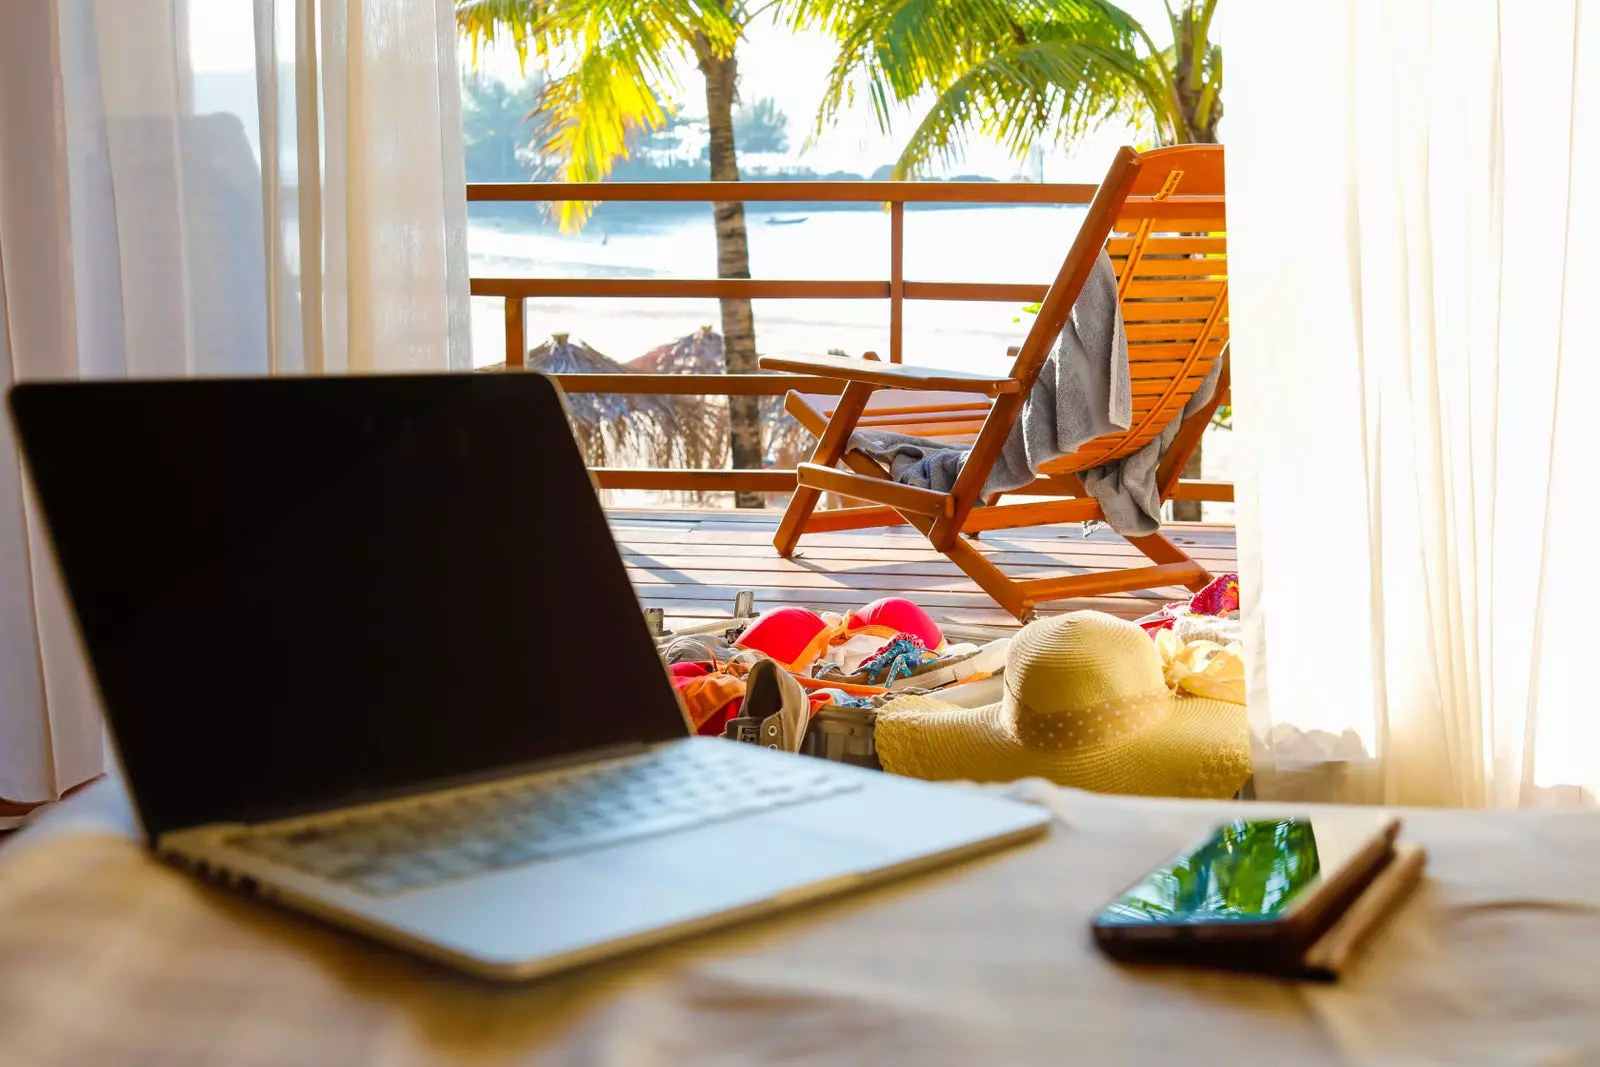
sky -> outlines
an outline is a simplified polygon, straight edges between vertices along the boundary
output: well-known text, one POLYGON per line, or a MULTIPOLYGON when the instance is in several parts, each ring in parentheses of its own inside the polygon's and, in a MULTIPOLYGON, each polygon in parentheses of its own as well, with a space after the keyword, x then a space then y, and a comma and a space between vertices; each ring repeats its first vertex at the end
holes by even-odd
MULTIPOLYGON (((856 109, 813 141, 810 136, 821 94, 834 53, 833 43, 819 32, 797 33, 763 22, 751 27, 740 49, 741 97, 747 101, 770 96, 789 117, 792 161, 819 171, 844 170, 866 173, 897 158, 900 142, 919 116, 910 110, 897 117, 889 134, 881 133, 866 105, 856 109)), ((192 61, 197 71, 246 71, 255 61, 252 0, 193 0, 188 9, 192 61)), ((1133 132, 1115 124, 1089 135, 1069 153, 1054 151, 1044 157, 1044 178, 1051 181, 1095 181, 1118 146, 1133 140, 1133 132)), ((965 159, 950 170, 1006 179, 1024 168, 993 142, 975 141, 968 146, 965 159)), ((1123 0, 1122 7, 1142 22, 1155 40, 1164 45, 1170 39, 1162 0, 1123 0)), ((680 69, 678 98, 688 114, 703 114, 702 86, 697 72, 685 62, 680 69)), ((517 78, 515 57, 503 54, 484 57, 487 68, 500 77, 517 78)))

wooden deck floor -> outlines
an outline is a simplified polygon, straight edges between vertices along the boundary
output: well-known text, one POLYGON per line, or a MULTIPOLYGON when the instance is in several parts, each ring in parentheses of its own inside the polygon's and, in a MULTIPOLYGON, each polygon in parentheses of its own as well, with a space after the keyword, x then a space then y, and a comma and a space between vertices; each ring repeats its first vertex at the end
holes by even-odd
MULTIPOLYGON (((1018 623, 909 527, 807 535, 793 561, 779 558, 770 544, 781 513, 775 510, 610 509, 610 521, 644 606, 664 608, 670 627, 730 617, 738 590, 753 589, 758 610, 787 603, 839 612, 887 595, 901 595, 921 605, 940 623, 972 627, 1014 629, 1018 623)), ((1105 528, 1085 538, 1078 524, 984 534, 978 544, 998 565, 1016 577, 1039 578, 1148 563, 1138 551, 1105 528)), ((1208 524, 1169 524, 1164 531, 1214 574, 1235 569, 1234 527, 1208 524)), ((1094 608, 1133 619, 1188 593, 1176 588, 1059 602, 1040 608, 1046 612, 1094 608)))

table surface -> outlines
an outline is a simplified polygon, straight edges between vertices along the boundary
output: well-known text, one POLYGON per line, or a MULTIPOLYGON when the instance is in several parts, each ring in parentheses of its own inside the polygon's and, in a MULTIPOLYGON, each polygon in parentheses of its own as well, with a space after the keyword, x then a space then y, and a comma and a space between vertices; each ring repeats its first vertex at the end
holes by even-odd
POLYGON ((1342 983, 1319 985, 1164 969, 1123 969, 1099 957, 1086 936, 1088 917, 1114 893, 1239 805, 1103 797, 1029 782, 1011 789, 1058 816, 1050 837, 990 858, 523 987, 491 987, 197 883, 151 860, 138 847, 121 787, 109 781, 62 806, 0 852, 0 1066, 418 1064, 762 1064, 1395 1063, 1600 1064, 1600 812, 1405 812, 1405 837, 1428 847, 1429 878, 1342 983))

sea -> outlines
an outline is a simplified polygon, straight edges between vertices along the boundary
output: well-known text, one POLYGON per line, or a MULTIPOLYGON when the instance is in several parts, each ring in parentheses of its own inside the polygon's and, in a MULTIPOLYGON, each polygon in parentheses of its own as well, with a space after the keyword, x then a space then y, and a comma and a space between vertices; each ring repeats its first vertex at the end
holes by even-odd
MULTIPOLYGON (((709 210, 692 214, 679 210, 654 217, 598 218, 576 235, 491 220, 474 220, 468 233, 473 276, 588 278, 626 277, 703 279, 716 277, 715 235, 709 210)), ((910 281, 1047 282, 1052 279, 1083 217, 1083 207, 1027 206, 917 209, 906 211, 905 276, 910 281)), ((887 280, 890 269, 890 219, 881 209, 808 211, 803 205, 771 211, 751 204, 747 216, 752 276, 759 279, 887 280)), ((621 363, 707 324, 721 328, 715 300, 590 298, 528 301, 525 308, 531 345, 556 332, 568 333, 621 363)), ((1007 346, 1019 343, 1031 320, 1018 303, 910 301, 905 308, 904 361, 946 369, 1005 366, 1007 346)), ((888 351, 889 306, 887 300, 758 300, 754 304, 757 349, 763 354, 888 351)), ((475 362, 486 364, 503 360, 503 301, 477 297, 472 304, 475 362)))

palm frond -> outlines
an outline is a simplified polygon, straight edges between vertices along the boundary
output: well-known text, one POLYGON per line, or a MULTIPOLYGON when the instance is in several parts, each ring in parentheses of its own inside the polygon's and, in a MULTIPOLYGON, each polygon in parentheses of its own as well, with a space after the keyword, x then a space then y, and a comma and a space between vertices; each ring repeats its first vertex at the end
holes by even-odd
POLYGON ((935 161, 950 163, 959 160, 964 142, 975 133, 995 139, 1020 160, 1042 139, 1071 142, 1114 114, 1135 111, 1146 105, 1153 88, 1147 62, 1125 49, 1095 41, 1067 37, 1043 40, 1003 52, 973 66, 942 91, 907 142, 894 171, 897 179, 915 177, 935 161))
POLYGON ((880 128, 889 129, 895 108, 929 91, 944 93, 972 68, 1007 50, 1027 47, 1042 38, 1069 35, 1133 51, 1137 23, 1107 0, 808 0, 794 0, 789 10, 791 24, 821 26, 839 40, 839 53, 830 73, 818 119, 819 130, 851 104, 864 87, 880 128))
MULTIPOLYGON (((462 0, 456 7, 458 32, 475 44, 508 40, 523 58, 535 53, 545 59, 550 72, 538 109, 545 134, 537 151, 558 160, 562 181, 603 181, 617 159, 626 157, 630 135, 657 130, 667 121, 661 98, 680 89, 675 74, 675 61, 692 54, 699 40, 719 53, 732 49, 737 39, 736 25, 718 0, 515 0, 462 0)), ((563 229, 578 229, 593 211, 593 204, 566 201, 555 208, 563 229)))
MULTIPOLYGON (((670 58, 682 51, 657 38, 612 37, 581 49, 573 66, 549 82, 539 104, 549 132, 539 147, 540 153, 560 161, 560 180, 578 182, 600 182, 609 175, 616 160, 627 156, 630 133, 654 131, 665 124, 667 116, 657 92, 678 90, 670 58)), ((593 211, 591 202, 563 202, 556 205, 557 216, 564 230, 579 229, 593 211)))
POLYGON ((718 0, 653 0, 648 4, 629 3, 625 0, 455 0, 457 33, 473 45, 472 59, 475 66, 480 45, 507 41, 524 59, 529 53, 547 54, 554 44, 578 35, 585 28, 609 26, 616 32, 627 34, 637 21, 671 26, 686 40, 701 32, 717 50, 731 49, 737 41, 737 28, 718 0))

